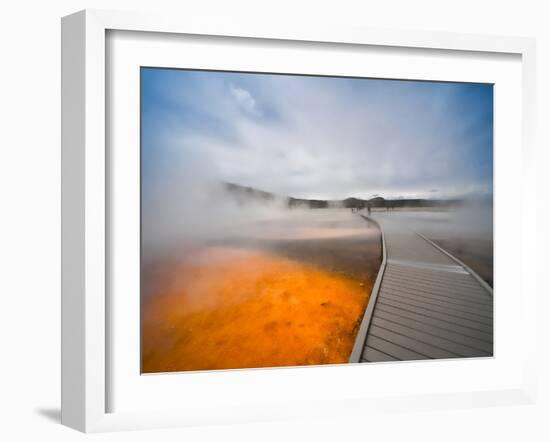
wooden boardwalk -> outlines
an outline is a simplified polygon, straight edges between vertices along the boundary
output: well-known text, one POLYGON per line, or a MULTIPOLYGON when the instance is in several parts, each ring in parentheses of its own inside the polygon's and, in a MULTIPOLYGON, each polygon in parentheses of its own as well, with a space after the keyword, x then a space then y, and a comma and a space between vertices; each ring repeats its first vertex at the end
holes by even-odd
POLYGON ((493 355, 493 302, 492 289, 471 269, 420 234, 411 229, 400 219, 389 214, 374 214, 372 218, 363 217, 369 222, 377 224, 382 232, 383 254, 382 264, 350 358, 350 362, 372 362, 442 358, 484 357, 493 355))

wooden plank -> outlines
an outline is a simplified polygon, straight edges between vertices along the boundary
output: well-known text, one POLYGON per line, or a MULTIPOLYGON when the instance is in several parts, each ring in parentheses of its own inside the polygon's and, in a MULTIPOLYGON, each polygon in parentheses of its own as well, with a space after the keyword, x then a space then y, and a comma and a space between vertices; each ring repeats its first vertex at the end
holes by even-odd
POLYGON ((395 317, 403 318, 401 320, 411 320, 415 322, 424 324, 428 326, 432 326, 437 327, 443 330, 447 330, 473 339, 488 344, 492 347, 493 340, 491 334, 446 320, 442 320, 437 318, 427 316, 407 310, 383 304, 378 304, 376 311, 379 314, 388 313, 395 317))
MULTIPOLYGON (((469 273, 462 267, 458 265, 451 260, 448 260, 445 256, 434 249, 431 250, 437 259, 428 262, 424 262, 418 259, 410 260, 395 259, 389 258, 388 260, 388 264, 397 269, 404 271, 410 271, 414 270, 417 271, 430 272, 435 271, 448 273, 456 276, 467 275, 469 273)), ((424 244, 420 244, 417 242, 418 238, 415 239, 409 246, 414 248, 423 247, 431 248, 431 246, 424 244)))
POLYGON ((431 358, 453 358, 460 357, 461 355, 439 347, 423 342, 417 340, 408 336, 395 332, 389 329, 383 328, 377 325, 371 324, 369 334, 393 343, 416 353, 423 354, 431 358))
POLYGON ((388 267, 401 272, 411 272, 425 274, 443 274, 453 278, 471 277, 472 276, 463 269, 459 271, 455 270, 457 266, 438 265, 434 264, 430 265, 415 265, 414 263, 408 264, 403 262, 399 263, 394 260, 390 260, 388 263, 388 267))
POLYGON ((392 276, 387 276, 387 283, 398 285, 408 288, 413 288, 416 290, 433 294, 445 294, 451 297, 468 301, 481 305, 492 306, 492 302, 490 298, 481 291, 482 289, 474 291, 463 290, 458 290, 451 287, 447 287, 431 284, 427 281, 424 283, 420 283, 405 279, 397 279, 392 276))
POLYGON ((374 348, 367 346, 364 351, 362 356, 362 360, 366 362, 375 362, 390 361, 394 361, 399 360, 394 357, 389 355, 374 348))
MULTIPOLYGON (((469 299, 440 292, 439 293, 414 290, 414 295, 424 298, 438 300, 442 302, 446 302, 452 304, 478 309, 480 311, 489 312, 492 314, 493 310, 493 306, 489 304, 482 303, 478 303, 474 300, 469 299)), ((387 289, 391 288, 395 291, 410 293, 410 289, 408 292, 404 289, 400 287, 393 287, 389 284, 384 284, 387 289)))
POLYGON ((379 315, 375 315, 371 324, 379 326, 404 335, 422 342, 439 347, 465 357, 480 356, 490 356, 489 351, 468 345, 458 336, 452 333, 443 331, 439 329, 416 323, 412 328, 409 324, 402 324, 403 321, 397 322, 390 320, 385 317, 379 315))
POLYGON ((392 300, 396 302, 423 309, 427 311, 445 314, 449 316, 452 316, 458 319, 466 320, 489 326, 492 325, 492 318, 488 318, 470 313, 459 311, 449 308, 448 306, 442 307, 413 299, 413 298, 396 295, 386 291, 385 291, 383 286, 379 296, 379 301, 381 297, 385 300, 392 300))
POLYGON ((441 260, 440 254, 433 250, 423 250, 416 241, 406 242, 402 239, 400 244, 396 244, 396 241, 392 241, 388 247, 391 259, 389 264, 396 265, 400 265, 400 263, 413 263, 411 265, 421 268, 432 269, 443 269, 452 270, 453 262, 449 260, 448 262, 441 260))
POLYGON ((413 287, 418 290, 437 294, 442 292, 457 296, 461 296, 467 298, 471 298, 479 303, 483 303, 483 300, 487 300, 486 306, 487 305, 491 304, 490 299, 482 290, 481 288, 477 289, 459 289, 448 286, 447 287, 426 281, 421 283, 405 279, 397 279, 388 275, 387 280, 388 283, 402 286, 406 288, 413 287))
POLYGON ((480 286, 469 285, 460 285, 449 282, 440 281, 427 278, 423 279, 417 278, 413 278, 406 276, 397 274, 394 272, 386 272, 386 278, 397 283, 405 282, 410 285, 420 288, 430 288, 449 292, 455 294, 462 294, 476 298, 478 303, 491 304, 491 301, 486 295, 480 286))
POLYGON ((464 268, 461 267, 430 246, 415 238, 414 240, 407 244, 399 244, 399 246, 394 248, 395 256, 388 258, 388 265, 396 266, 400 266, 404 268, 415 268, 421 270, 433 270, 451 272, 458 274, 467 274, 464 268), (402 255, 397 259, 395 257, 399 255, 402 255), (426 252, 426 248, 431 249, 426 252))
POLYGON ((369 333, 367 340, 367 348, 371 347, 389 355, 393 357, 398 360, 417 360, 430 359, 428 356, 418 353, 389 341, 378 337, 369 333))
POLYGON ((428 281, 424 283, 419 283, 404 279, 398 279, 388 276, 385 281, 385 285, 392 285, 398 288, 404 289, 411 292, 415 292, 417 291, 437 295, 445 294, 450 297, 458 299, 463 299, 466 301, 474 302, 479 305, 489 306, 492 304, 483 302, 485 295, 479 291, 468 290, 464 289, 455 289, 451 287, 433 284, 428 281))
POLYGON ((434 283, 455 286, 459 288, 465 287, 466 288, 480 288, 480 285, 468 275, 458 277, 454 276, 450 276, 450 272, 432 272, 428 273, 424 272, 403 271, 397 270, 393 267, 388 267, 388 274, 395 277, 405 279, 422 282, 427 280, 434 283))
POLYGON ((383 290, 389 294, 400 297, 417 301, 430 305, 437 306, 451 310, 470 314, 493 320, 493 315, 492 311, 485 310, 481 309, 476 306, 471 306, 448 302, 449 301, 442 300, 429 296, 424 296, 420 293, 413 290, 406 291, 403 289, 397 289, 387 284, 383 285, 383 290))
POLYGON ((446 291, 454 295, 462 295, 473 298, 476 302, 488 305, 492 305, 492 300, 486 295, 481 287, 477 286, 459 286, 437 281, 433 281, 429 279, 422 280, 410 278, 403 276, 394 274, 396 273, 387 272, 386 276, 388 280, 392 281, 397 284, 406 282, 407 286, 413 286, 424 290, 428 289, 439 291, 446 291))
POLYGON ((387 312, 381 309, 377 309, 375 318, 379 318, 391 322, 434 335, 439 336, 446 339, 484 352, 490 354, 493 350, 493 344, 491 343, 458 333, 451 330, 439 327, 421 320, 408 318, 387 312))
POLYGON ((409 284, 405 281, 396 282, 388 278, 386 285, 389 287, 394 285, 394 288, 407 291, 407 292, 414 291, 414 293, 419 293, 429 295, 433 295, 446 296, 457 299, 467 301, 474 302, 479 305, 492 306, 492 302, 484 303, 479 301, 485 298, 485 295, 466 294, 462 292, 445 291, 441 290, 431 287, 419 287, 412 284, 409 284))
POLYGON ((467 326, 473 329, 479 330, 492 335, 493 329, 492 325, 483 324, 475 321, 470 321, 466 319, 453 316, 443 313, 433 311, 407 304, 401 303, 392 299, 387 298, 385 299, 378 299, 378 303, 394 307, 399 308, 430 317, 435 318, 464 326, 467 326))

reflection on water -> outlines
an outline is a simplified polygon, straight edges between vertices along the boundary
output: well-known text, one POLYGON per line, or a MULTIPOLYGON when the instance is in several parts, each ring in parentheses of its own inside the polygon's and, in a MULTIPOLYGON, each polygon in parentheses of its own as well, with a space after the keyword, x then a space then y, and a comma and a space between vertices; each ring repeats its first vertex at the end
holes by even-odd
POLYGON ((142 301, 142 372, 153 372, 347 363, 379 265, 380 241, 375 229, 369 231, 359 217, 340 213, 336 220, 325 217, 305 221, 310 224, 309 232, 300 220, 291 217, 250 226, 246 230, 246 239, 235 240, 186 247, 177 258, 147 269, 143 275, 146 291, 142 301))

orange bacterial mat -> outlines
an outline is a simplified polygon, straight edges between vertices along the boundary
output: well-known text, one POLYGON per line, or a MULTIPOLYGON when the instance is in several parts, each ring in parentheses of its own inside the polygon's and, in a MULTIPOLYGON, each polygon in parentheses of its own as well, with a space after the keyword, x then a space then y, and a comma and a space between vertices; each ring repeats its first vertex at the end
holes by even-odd
POLYGON ((263 251, 220 247, 213 247, 200 250, 163 273, 152 294, 142 300, 142 369, 143 373, 198 370, 331 364, 347 362, 372 286, 369 282, 360 282, 338 274, 332 274, 306 264, 263 251))

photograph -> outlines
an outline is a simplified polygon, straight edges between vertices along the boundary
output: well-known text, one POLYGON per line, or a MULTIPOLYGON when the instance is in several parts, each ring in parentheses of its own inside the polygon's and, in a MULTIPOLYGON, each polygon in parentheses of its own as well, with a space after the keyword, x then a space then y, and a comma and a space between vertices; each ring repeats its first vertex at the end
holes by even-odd
MULTIPOLYGON (((285 367, 493 357, 493 137, 494 109, 493 84, 380 78, 140 67, 140 248, 141 374, 285 367)), ((510 212, 520 210, 509 200, 510 212)))

